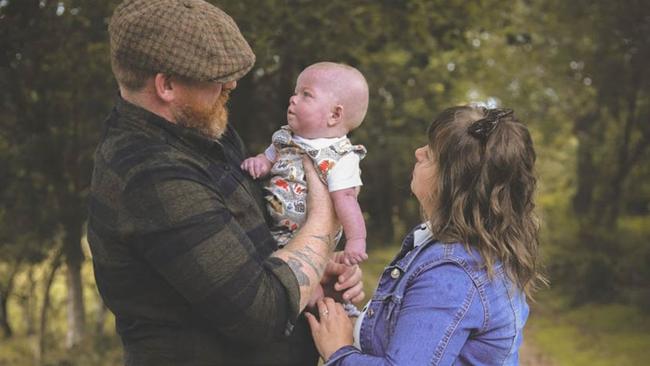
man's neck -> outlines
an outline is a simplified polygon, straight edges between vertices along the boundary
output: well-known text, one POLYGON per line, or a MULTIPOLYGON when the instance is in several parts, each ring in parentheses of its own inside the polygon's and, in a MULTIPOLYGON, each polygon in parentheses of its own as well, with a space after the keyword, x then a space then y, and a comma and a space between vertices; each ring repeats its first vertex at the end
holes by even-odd
POLYGON ((128 102, 144 109, 165 119, 171 123, 175 123, 171 112, 168 106, 159 102, 154 93, 146 87, 139 91, 133 91, 120 87, 120 94, 123 99, 128 102))

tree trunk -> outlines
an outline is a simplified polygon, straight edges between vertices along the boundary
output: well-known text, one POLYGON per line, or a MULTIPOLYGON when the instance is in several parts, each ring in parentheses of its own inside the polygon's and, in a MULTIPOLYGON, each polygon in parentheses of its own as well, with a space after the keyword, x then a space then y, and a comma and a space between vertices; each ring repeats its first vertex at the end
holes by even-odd
MULTIPOLYGON (((577 217, 589 217, 593 207, 595 184, 598 181, 599 171, 594 162, 593 154, 594 146, 598 144, 594 139, 592 130, 598 121, 598 113, 590 113, 574 121, 574 132, 579 141, 578 151, 577 152, 576 191, 573 200, 573 210, 577 217)), ((584 222, 589 220, 580 220, 584 222)))
POLYGON ((37 305, 36 298, 36 290, 37 282, 34 278, 34 272, 33 267, 30 266, 27 272, 28 289, 27 296, 21 299, 21 303, 23 310, 23 315, 26 332, 26 335, 31 336, 36 334, 35 314, 37 305))
POLYGON ((65 258, 67 270, 66 274, 67 292, 67 319, 68 325, 66 339, 66 347, 69 349, 81 343, 84 337, 85 317, 85 312, 83 298, 83 289, 81 273, 81 268, 84 257, 81 247, 81 233, 82 225, 80 221, 74 220, 72 224, 66 226, 66 236, 64 242, 65 258))
POLYGON ((3 334, 3 338, 6 339, 13 337, 13 331, 11 326, 9 322, 7 304, 8 304, 8 300, 13 290, 14 280, 17 273, 20 267, 20 261, 14 263, 8 275, 6 285, 0 287, 0 328, 3 334))
POLYGON ((1 290, 0 293, 0 329, 2 329, 2 337, 7 340, 13 336, 13 332, 8 320, 7 311, 7 300, 8 294, 4 294, 1 290))
POLYGON ((47 325, 47 314, 50 303, 50 290, 57 271, 61 264, 62 251, 58 249, 52 260, 49 272, 45 281, 43 291, 43 297, 40 315, 40 322, 36 354, 37 364, 42 365, 44 364, 45 350, 45 340, 47 325))
POLYGON ((96 313, 95 326, 95 334, 98 336, 103 335, 104 331, 104 326, 106 318, 107 313, 107 309, 102 300, 99 296, 97 303, 96 313))

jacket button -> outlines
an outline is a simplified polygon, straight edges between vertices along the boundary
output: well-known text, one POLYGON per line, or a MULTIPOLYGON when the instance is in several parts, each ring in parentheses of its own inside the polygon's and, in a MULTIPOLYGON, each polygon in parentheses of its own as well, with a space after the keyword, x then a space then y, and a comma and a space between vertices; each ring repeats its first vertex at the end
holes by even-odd
POLYGON ((390 276, 394 279, 396 279, 400 277, 401 273, 399 269, 398 268, 395 268, 391 271, 390 276))
POLYGON ((368 318, 372 318, 374 315, 374 311, 371 307, 369 310, 368 308, 367 314, 368 318))

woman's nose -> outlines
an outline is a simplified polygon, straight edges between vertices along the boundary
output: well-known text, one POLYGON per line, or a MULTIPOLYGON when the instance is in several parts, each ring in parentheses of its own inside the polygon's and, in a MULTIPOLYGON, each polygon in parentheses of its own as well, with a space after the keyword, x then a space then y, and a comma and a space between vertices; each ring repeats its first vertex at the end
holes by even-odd
POLYGON ((425 148, 424 146, 416 149, 414 154, 417 161, 418 160, 419 162, 424 155, 426 146, 425 148))

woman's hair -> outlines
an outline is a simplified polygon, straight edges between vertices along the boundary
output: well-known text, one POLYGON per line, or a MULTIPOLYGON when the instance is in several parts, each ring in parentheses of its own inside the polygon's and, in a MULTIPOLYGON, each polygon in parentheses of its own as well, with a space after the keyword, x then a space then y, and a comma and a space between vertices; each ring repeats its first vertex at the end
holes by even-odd
POLYGON ((534 196, 536 181, 533 171, 536 156, 529 130, 515 118, 511 110, 466 106, 447 108, 433 121, 428 130, 429 143, 437 168, 437 173, 432 186, 433 210, 425 213, 434 236, 443 243, 460 242, 476 249, 484 260, 489 274, 492 275, 495 262, 500 261, 509 277, 530 297, 538 287, 546 282, 539 269, 538 248, 538 223, 534 211, 534 196))

